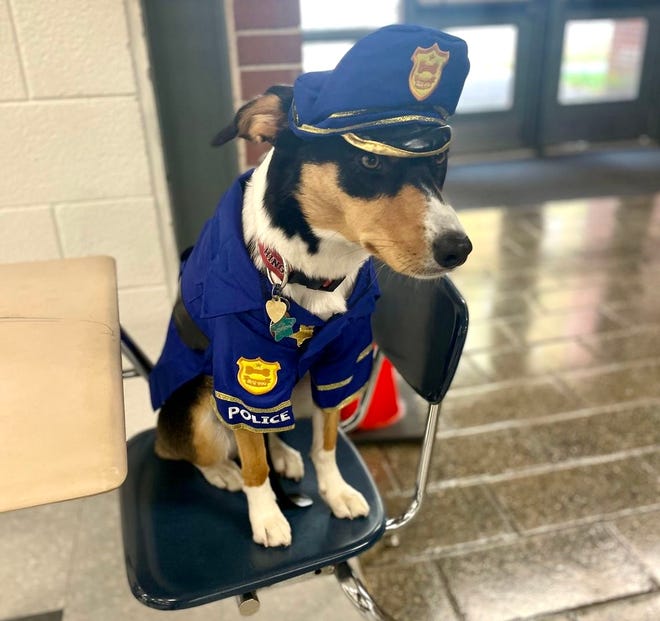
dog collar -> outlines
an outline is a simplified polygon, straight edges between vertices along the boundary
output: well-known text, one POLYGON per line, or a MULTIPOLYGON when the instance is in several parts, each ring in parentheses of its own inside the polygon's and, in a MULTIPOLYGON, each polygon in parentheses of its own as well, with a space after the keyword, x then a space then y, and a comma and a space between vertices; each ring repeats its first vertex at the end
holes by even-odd
POLYGON ((288 262, 276 251, 271 248, 266 247, 262 242, 258 242, 258 246, 259 252, 268 272, 270 282, 274 285, 278 284, 281 290, 287 283, 292 283, 299 284, 313 290, 332 292, 344 281, 345 277, 335 279, 311 278, 299 271, 290 269, 288 262), (278 278, 279 282, 273 280, 272 275, 278 278))

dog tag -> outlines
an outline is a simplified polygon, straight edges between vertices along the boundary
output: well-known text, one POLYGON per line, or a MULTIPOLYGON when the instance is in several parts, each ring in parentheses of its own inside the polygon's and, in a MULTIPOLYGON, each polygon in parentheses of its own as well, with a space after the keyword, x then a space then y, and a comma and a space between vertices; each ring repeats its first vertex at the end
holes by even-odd
POLYGON ((293 335, 293 326, 296 322, 296 319, 291 317, 284 317, 275 323, 271 323, 270 327, 270 331, 276 342, 278 342, 288 337, 293 335))
POLYGON ((314 328, 313 326, 300 325, 299 331, 295 333, 290 336, 295 339, 299 348, 305 341, 313 336, 314 328))
POLYGON ((285 315, 287 310, 287 305, 279 298, 274 297, 266 302, 265 308, 268 316, 273 324, 277 324, 285 315))

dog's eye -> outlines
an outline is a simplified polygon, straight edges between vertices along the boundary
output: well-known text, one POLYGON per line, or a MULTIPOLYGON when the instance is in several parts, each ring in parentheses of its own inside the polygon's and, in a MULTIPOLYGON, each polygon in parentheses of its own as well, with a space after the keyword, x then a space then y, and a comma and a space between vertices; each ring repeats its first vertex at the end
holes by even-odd
POLYGON ((360 160, 361 164, 366 168, 370 170, 374 170, 381 167, 381 160, 377 155, 369 153, 370 154, 363 155, 360 160))

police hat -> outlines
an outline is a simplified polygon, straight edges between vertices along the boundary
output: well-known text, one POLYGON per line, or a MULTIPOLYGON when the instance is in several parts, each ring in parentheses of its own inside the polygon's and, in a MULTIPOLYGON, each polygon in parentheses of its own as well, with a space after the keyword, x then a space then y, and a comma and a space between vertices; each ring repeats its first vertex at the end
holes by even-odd
POLYGON ((345 55, 333 71, 311 72, 300 75, 294 84, 293 101, 289 115, 289 126, 298 137, 309 140, 330 135, 339 135, 358 148, 374 153, 402 157, 420 157, 441 153, 448 148, 452 133, 446 119, 455 111, 469 68, 466 43, 462 39, 434 29, 410 25, 392 25, 380 29, 358 41, 345 55))

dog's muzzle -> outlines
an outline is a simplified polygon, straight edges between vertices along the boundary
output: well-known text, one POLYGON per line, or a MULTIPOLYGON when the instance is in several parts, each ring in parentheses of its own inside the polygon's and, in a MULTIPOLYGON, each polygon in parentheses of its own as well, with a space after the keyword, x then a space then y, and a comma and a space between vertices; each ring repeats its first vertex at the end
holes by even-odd
POLYGON ((469 238, 463 232, 447 232, 436 238, 433 243, 433 255, 436 262, 443 268, 450 269, 460 266, 465 262, 473 247, 469 238))

